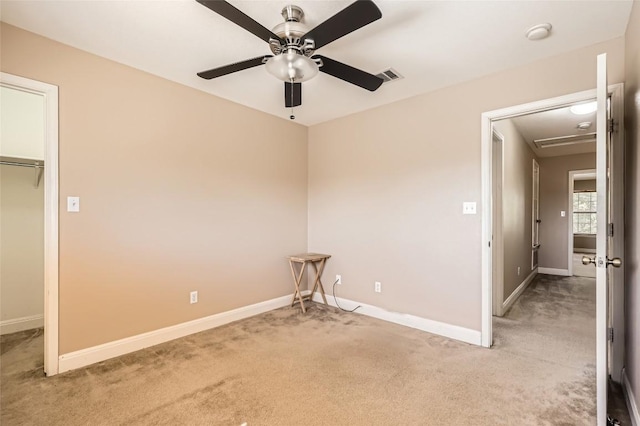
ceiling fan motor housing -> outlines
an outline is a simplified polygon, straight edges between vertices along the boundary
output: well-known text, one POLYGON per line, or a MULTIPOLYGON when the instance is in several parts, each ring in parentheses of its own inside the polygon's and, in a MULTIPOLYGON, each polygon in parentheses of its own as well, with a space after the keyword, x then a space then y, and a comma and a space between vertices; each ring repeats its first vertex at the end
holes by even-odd
POLYGON ((313 40, 305 39, 304 43, 300 42, 302 38, 310 29, 301 21, 305 13, 299 6, 289 5, 282 8, 282 15, 285 21, 275 26, 272 31, 282 40, 270 39, 269 44, 274 56, 265 63, 267 71, 277 78, 285 82, 296 83, 306 81, 314 77, 318 72, 320 64, 310 58, 315 49, 313 40), (286 44, 281 44, 283 39, 286 44))
POLYGON ((304 15, 303 11, 300 7, 293 5, 287 5, 282 10, 282 15, 285 21, 275 26, 272 31, 281 39, 285 41, 284 45, 278 40, 271 39, 269 43, 272 52, 275 56, 285 52, 288 53, 294 51, 309 57, 314 53, 315 47, 312 40, 305 40, 304 44, 301 44, 302 37, 309 32, 309 28, 305 24, 301 22, 304 15))

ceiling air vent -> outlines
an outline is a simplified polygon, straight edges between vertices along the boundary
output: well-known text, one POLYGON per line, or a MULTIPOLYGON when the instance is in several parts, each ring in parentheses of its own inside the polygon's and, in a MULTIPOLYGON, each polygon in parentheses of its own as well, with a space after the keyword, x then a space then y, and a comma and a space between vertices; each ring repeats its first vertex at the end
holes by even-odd
POLYGON ((533 143, 538 148, 548 148, 553 147, 595 142, 597 133, 593 132, 579 135, 574 135, 534 140, 533 143))
POLYGON ((404 77, 397 72, 397 71, 392 68, 383 71, 375 75, 378 77, 383 79, 384 83, 404 78, 404 77))

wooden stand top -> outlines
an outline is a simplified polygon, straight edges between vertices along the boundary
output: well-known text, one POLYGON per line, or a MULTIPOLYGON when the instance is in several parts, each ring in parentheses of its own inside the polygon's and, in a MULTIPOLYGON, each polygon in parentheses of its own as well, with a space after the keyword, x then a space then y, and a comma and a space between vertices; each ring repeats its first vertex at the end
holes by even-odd
POLYGON ((288 258, 290 261, 299 262, 318 261, 332 257, 330 256, 332 255, 314 253, 303 253, 289 256, 288 258))

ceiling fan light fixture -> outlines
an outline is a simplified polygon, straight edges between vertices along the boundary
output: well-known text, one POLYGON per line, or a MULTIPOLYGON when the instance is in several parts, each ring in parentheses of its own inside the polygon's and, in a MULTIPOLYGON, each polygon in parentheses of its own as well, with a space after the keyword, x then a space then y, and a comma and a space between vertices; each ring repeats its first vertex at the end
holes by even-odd
POLYGON ((266 62, 265 67, 270 74, 282 81, 287 82, 297 83, 306 81, 316 76, 319 70, 318 64, 313 60, 301 54, 290 51, 273 57, 266 62))
POLYGON ((587 103, 577 104, 570 107, 570 112, 576 115, 584 115, 592 113, 596 111, 597 109, 597 103, 596 101, 592 101, 587 103))

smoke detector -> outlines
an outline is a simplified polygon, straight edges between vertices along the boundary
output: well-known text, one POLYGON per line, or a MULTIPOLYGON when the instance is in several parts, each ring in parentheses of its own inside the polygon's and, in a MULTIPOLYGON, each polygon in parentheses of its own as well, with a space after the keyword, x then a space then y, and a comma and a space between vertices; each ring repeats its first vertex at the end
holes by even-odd
POLYGON ((531 41, 535 41, 540 40, 547 38, 550 34, 552 27, 551 23, 542 23, 544 24, 539 24, 532 27, 528 29, 526 33, 526 37, 531 41))

